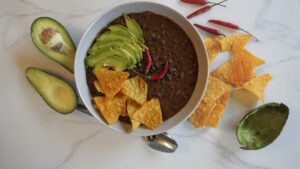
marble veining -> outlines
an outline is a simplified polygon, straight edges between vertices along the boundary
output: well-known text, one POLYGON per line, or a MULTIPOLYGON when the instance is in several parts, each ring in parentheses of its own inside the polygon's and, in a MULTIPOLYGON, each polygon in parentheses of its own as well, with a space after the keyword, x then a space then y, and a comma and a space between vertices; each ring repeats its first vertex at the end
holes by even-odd
POLYGON ((94 137, 98 134, 101 133, 101 130, 99 130, 95 132, 82 139, 78 140, 71 146, 71 150, 69 154, 67 154, 67 156, 56 166, 52 168, 54 169, 59 169, 63 167, 63 165, 65 165, 73 156, 76 152, 77 150, 80 146, 94 137))
MULTIPOLYGON (((223 118, 218 129, 194 129, 190 123, 186 122, 169 131, 179 143, 179 150, 174 154, 164 154, 149 149, 144 143, 142 138, 121 135, 104 127, 91 117, 76 111, 72 114, 64 116, 57 114, 47 107, 25 79, 24 69, 28 66, 37 66, 63 76, 68 80, 73 81, 73 76, 62 68, 42 55, 32 44, 30 36, 30 26, 32 21, 39 16, 47 16, 55 18, 65 25, 75 42, 77 44, 85 30, 92 21, 105 10, 114 5, 131 0, 114 0, 110 1, 98 0, 51 1, 27 0, 0 0, 0 75, 1 79, 0 88, 0 110, 2 116, 0 120, 0 169, 39 169, 114 168, 210 168, 239 169, 279 169, 283 168, 294 169, 299 168, 298 161, 298 156, 300 152, 300 128, 299 123, 300 78, 299 74, 300 54, 300 0, 291 0, 287 1, 277 0, 227 0, 226 8, 216 7, 204 15, 193 18, 190 22, 195 22, 210 26, 206 21, 213 18, 228 20, 237 23, 253 33, 260 39, 259 43, 252 41, 245 48, 267 61, 266 64, 255 69, 258 74, 271 73, 273 78, 266 90, 266 102, 278 101, 286 103, 290 109, 290 117, 280 137, 271 145, 262 150, 254 151, 241 150, 235 136, 236 125, 246 112, 254 106, 262 103, 244 104, 235 100, 243 97, 233 92, 223 118)), ((195 5, 184 4, 178 0, 152 0, 173 8, 185 16, 199 7, 195 5)), ((209 69, 212 70, 225 61, 229 54, 223 52, 209 69)), ((225 33, 229 34, 234 32, 224 28, 225 33)), ((203 37, 210 36, 200 30, 203 37)))

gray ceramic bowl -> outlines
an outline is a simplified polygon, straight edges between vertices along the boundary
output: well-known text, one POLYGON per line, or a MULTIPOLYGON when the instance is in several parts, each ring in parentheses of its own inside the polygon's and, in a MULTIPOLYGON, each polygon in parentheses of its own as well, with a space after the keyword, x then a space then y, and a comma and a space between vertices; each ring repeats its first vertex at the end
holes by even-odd
POLYGON ((195 109, 199 103, 204 93, 206 87, 208 75, 208 63, 207 54, 201 36, 192 24, 183 16, 174 10, 170 8, 160 4, 149 2, 129 2, 131 3, 126 3, 113 7, 105 12, 94 21, 86 31, 81 39, 77 49, 75 63, 75 81, 79 95, 85 105, 90 112, 99 122, 115 131, 126 134, 142 136, 153 135, 167 131, 186 120, 195 109), (176 23, 184 30, 191 40, 195 48, 199 66, 197 83, 192 96, 184 108, 171 118, 166 121, 156 129, 152 130, 144 128, 140 128, 133 132, 129 132, 130 125, 118 122, 113 125, 107 125, 105 121, 98 115, 97 110, 94 109, 91 102, 92 98, 87 85, 84 60, 87 55, 87 52, 100 30, 106 26, 110 22, 119 16, 125 13, 143 12, 144 11, 150 11, 167 17, 176 23))

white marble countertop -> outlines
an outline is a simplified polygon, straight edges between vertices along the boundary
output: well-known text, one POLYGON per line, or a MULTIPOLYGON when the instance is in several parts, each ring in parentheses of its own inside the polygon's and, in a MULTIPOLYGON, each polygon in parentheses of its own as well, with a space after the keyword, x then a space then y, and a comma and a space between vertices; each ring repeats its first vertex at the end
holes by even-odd
MULTIPOLYGON (((24 71, 27 66, 36 66, 60 74, 72 81, 72 75, 63 68, 46 58, 34 47, 29 34, 31 22, 38 16, 48 16, 56 19, 66 26, 76 44, 92 20, 113 4, 124 2, 120 0, 75 0, 71 1, 54 0, 50 1, 40 0, 0 0, 0 110, 1 114, 0 123, 0 169, 45 169, 116 168, 141 168, 145 169, 160 168, 192 168, 265 169, 294 169, 299 168, 300 143, 300 37, 300 0, 230 0, 226 2, 227 8, 217 7, 202 16, 194 18, 190 21, 207 24, 207 20, 213 18, 229 20, 239 24, 253 33, 262 41, 258 43, 251 42, 246 46, 251 52, 266 60, 267 64, 257 69, 257 73, 270 72, 274 77, 265 91, 265 102, 283 102, 290 107, 290 115, 286 125, 279 138, 271 145, 261 150, 255 151, 247 151, 240 149, 235 136, 235 130, 238 122, 250 107, 240 103, 240 96, 237 92, 233 92, 228 106, 218 129, 194 129, 187 122, 170 131, 180 145, 177 152, 173 154, 160 153, 147 147, 141 138, 118 134, 100 125, 95 119, 79 112, 64 116, 52 111, 41 99, 26 80, 24 71)), ((198 8, 194 5, 183 4, 177 0, 157 1, 173 8, 185 15, 198 8)), ((220 64, 227 55, 226 53, 216 61, 214 65, 220 64)), ((225 33, 232 33, 226 29, 225 33)))

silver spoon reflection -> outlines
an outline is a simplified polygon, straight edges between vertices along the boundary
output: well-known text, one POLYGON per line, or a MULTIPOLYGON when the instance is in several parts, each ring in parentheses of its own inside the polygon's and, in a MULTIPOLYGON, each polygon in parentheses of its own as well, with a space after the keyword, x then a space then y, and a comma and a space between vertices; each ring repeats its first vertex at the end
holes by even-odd
POLYGON ((157 135, 147 136, 145 136, 143 137, 147 145, 153 149, 159 151, 167 153, 172 153, 176 151, 178 146, 177 142, 167 133, 165 132, 157 135))

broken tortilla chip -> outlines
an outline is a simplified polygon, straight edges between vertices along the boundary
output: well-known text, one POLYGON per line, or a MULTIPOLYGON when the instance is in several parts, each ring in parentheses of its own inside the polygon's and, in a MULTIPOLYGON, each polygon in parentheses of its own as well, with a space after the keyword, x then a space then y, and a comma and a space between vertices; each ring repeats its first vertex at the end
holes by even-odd
POLYGON ((221 52, 221 45, 220 41, 216 40, 218 39, 212 38, 208 38, 204 40, 204 44, 207 50, 208 56, 209 61, 208 61, 210 65, 213 61, 214 61, 218 53, 221 52))
POLYGON ((255 76, 254 69, 256 67, 260 65, 265 63, 265 61, 256 57, 252 54, 246 50, 239 46, 233 46, 232 49, 231 54, 232 54, 231 58, 217 69, 212 72, 211 75, 235 87, 238 87, 255 76))
POLYGON ((200 128, 204 127, 204 123, 209 115, 209 113, 213 110, 216 105, 216 103, 215 102, 205 103, 202 100, 201 102, 197 108, 189 118, 189 120, 193 125, 196 128, 200 128))
POLYGON ((104 93, 106 97, 112 98, 114 96, 120 91, 123 86, 124 82, 125 82, 129 75, 129 73, 127 72, 116 71, 110 70, 96 66, 93 70, 93 72, 97 78, 104 93))
POLYGON ((209 75, 208 84, 205 93, 205 94, 202 101, 206 103, 213 102, 225 94, 225 93, 230 92, 231 86, 227 84, 220 80, 214 77, 210 76, 209 75))
POLYGON ((235 35, 230 35, 223 37, 217 37, 217 39, 221 45, 221 50, 222 52, 226 51, 230 51, 233 46, 237 46, 244 47, 249 41, 252 37, 251 35, 243 34, 233 34, 235 35))
POLYGON ((191 115, 189 119, 192 124, 193 124, 195 128, 207 127, 208 128, 213 127, 217 127, 220 120, 222 116, 229 99, 231 88, 228 84, 226 84, 220 80, 210 76, 205 94, 200 104, 193 114, 191 115))
POLYGON ((96 79, 93 83, 97 91, 101 93, 104 93, 98 81, 96 79))
POLYGON ((224 82, 230 84, 229 80, 230 78, 231 72, 232 74, 232 68, 233 70, 231 63, 231 61, 229 60, 213 71, 211 72, 211 76, 212 76, 223 81, 224 82))
POLYGON ((158 127, 162 122, 162 115, 159 100, 155 98, 152 99, 144 104, 144 105, 133 114, 132 118, 137 121, 140 122, 150 129, 154 129, 158 127))
POLYGON ((204 122, 204 123, 203 127, 208 128, 217 128, 220 121, 222 117, 229 100, 230 96, 230 91, 228 91, 221 97, 216 101, 216 104, 212 110, 210 111, 208 116, 204 122))
POLYGON ((233 46, 231 52, 231 53, 233 60, 232 64, 237 67, 235 71, 238 73, 233 73, 231 78, 230 81, 234 84, 238 85, 239 86, 249 80, 255 76, 255 73, 253 72, 254 68, 261 65, 265 63, 265 61, 261 59, 258 58, 246 50, 239 46, 233 46), (238 72, 244 73, 241 76, 239 73, 238 72), (244 78, 239 78, 240 75, 240 77, 242 76, 244 78))
POLYGON ((125 81, 125 82, 122 89, 121 88, 121 93, 122 93, 129 97, 141 105, 143 105, 147 100, 148 87, 146 82, 140 77, 139 76, 135 76, 135 77, 129 79, 125 81))
POLYGON ((98 97, 94 97, 93 99, 95 103, 97 108, 100 112, 103 117, 109 125, 114 124, 118 119, 120 115, 126 115, 126 96, 122 94, 119 94, 112 98, 102 97, 103 96, 98 97))
POLYGON ((132 125, 132 130, 136 130, 140 125, 140 122, 136 121, 137 120, 132 119, 133 114, 138 110, 141 106, 133 100, 132 99, 128 99, 126 105, 127 103, 127 111, 128 115, 130 118, 132 125))
POLYGON ((256 96, 262 101, 264 101, 264 95, 263 97, 264 91, 267 85, 272 78, 273 77, 269 74, 265 74, 253 78, 247 82, 242 85, 242 89, 243 88, 252 93, 256 96))

